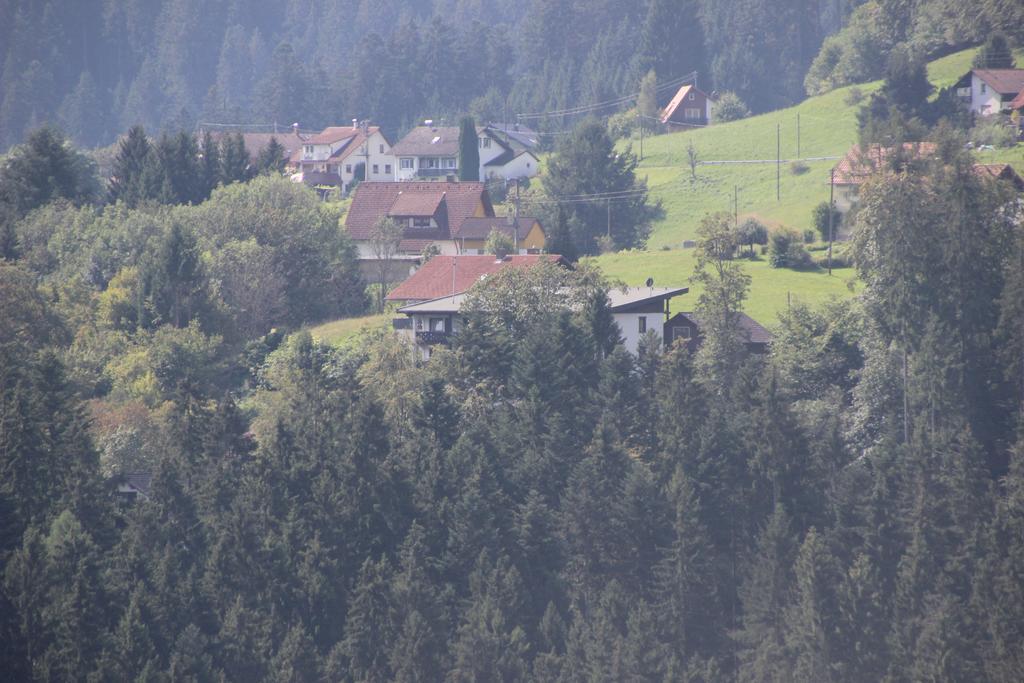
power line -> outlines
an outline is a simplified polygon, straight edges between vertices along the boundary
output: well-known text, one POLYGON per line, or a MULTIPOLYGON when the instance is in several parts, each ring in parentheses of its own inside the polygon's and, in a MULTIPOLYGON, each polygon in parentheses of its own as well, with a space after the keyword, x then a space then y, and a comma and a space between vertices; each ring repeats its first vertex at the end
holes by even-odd
MULTIPOLYGON (((639 97, 641 92, 637 92, 602 102, 546 112, 539 112, 524 114, 518 114, 517 118, 522 120, 529 119, 536 119, 566 116, 594 111, 624 104, 639 97)), ((684 83, 696 80, 697 72, 693 71, 686 75, 674 79, 656 87, 656 92, 680 86, 684 83)))

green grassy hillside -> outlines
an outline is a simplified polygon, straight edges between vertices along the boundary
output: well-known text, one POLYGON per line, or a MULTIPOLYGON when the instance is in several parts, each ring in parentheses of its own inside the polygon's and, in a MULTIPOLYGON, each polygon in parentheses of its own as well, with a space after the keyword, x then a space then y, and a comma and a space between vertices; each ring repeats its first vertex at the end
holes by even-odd
MULTIPOLYGON (((744 308, 747 313, 764 324, 774 323, 779 312, 792 303, 819 304, 831 298, 845 298, 854 295, 856 274, 853 268, 834 269, 830 277, 825 270, 799 271, 773 268, 763 259, 758 261, 739 261, 752 279, 749 297, 744 308)), ((632 250, 606 255, 590 261, 597 264, 610 280, 620 280, 629 285, 642 285, 649 276, 654 279, 656 286, 689 286, 690 292, 672 301, 672 312, 693 310, 701 287, 690 282, 695 266, 694 249, 651 252, 632 250)))
MULTIPOLYGON (((738 209, 741 217, 755 216, 771 225, 785 225, 799 229, 810 227, 810 214, 815 205, 828 199, 828 172, 835 161, 808 161, 809 171, 796 176, 785 162, 781 168, 780 197, 776 199, 776 164, 700 165, 694 181, 687 162, 687 148, 692 141, 702 161, 776 159, 776 129, 780 131, 782 159, 797 158, 797 115, 800 121, 800 157, 842 156, 857 139, 856 114, 859 104, 848 103, 851 89, 856 88, 866 97, 880 86, 880 81, 841 89, 808 99, 796 106, 731 123, 650 137, 644 140, 644 156, 637 175, 647 178, 652 197, 662 201, 667 214, 656 224, 648 244, 651 249, 680 246, 682 241, 694 238, 699 221, 707 212, 733 211, 734 188, 738 188, 738 209)), ((929 66, 930 79, 938 87, 950 85, 968 70, 975 50, 965 50, 932 62, 929 66)), ((1024 145, 1011 150, 998 150, 981 155, 981 161, 1007 161, 1024 167, 1024 145)), ((1024 64, 1024 52, 1018 51, 1018 61, 1024 64)), ((638 152, 638 139, 629 143, 638 152)))

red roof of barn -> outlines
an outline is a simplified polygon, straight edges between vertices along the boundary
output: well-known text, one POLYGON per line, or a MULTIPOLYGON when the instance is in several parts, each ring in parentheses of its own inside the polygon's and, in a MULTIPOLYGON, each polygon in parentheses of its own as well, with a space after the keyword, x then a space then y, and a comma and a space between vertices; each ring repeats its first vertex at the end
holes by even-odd
MULTIPOLYGON (((865 155, 859 145, 854 145, 847 154, 835 167, 834 183, 838 185, 859 185, 865 182, 875 173, 886 168, 886 164, 892 159, 895 149, 872 144, 865 155)), ((980 175, 1013 182, 1019 188, 1023 181, 1010 164, 974 164, 975 172, 980 175)), ((937 149, 935 143, 925 142, 904 143, 903 148, 909 158, 918 159, 934 155, 937 149)))
POLYGON ((426 301, 464 292, 486 276, 507 267, 526 268, 533 266, 543 261, 554 262, 561 262, 563 257, 556 255, 512 255, 500 260, 492 255, 471 255, 443 256, 439 255, 432 258, 411 276, 385 297, 390 301, 426 301))

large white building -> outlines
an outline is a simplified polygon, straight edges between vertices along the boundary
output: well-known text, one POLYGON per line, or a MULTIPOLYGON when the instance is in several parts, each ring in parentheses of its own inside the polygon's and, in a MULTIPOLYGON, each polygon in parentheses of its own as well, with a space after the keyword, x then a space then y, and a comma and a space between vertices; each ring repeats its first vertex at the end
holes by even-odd
MULTIPOLYGON (((651 332, 660 340, 665 341, 665 327, 669 319, 669 300, 690 291, 685 287, 670 288, 658 287, 631 287, 624 289, 616 289, 608 292, 608 301, 611 313, 620 330, 624 347, 633 354, 638 353, 640 338, 651 332)), ((461 328, 460 311, 466 297, 465 292, 414 304, 398 309, 407 317, 394 320, 394 328, 414 345, 417 359, 429 360, 433 346, 449 344, 453 334, 457 333, 461 328)))

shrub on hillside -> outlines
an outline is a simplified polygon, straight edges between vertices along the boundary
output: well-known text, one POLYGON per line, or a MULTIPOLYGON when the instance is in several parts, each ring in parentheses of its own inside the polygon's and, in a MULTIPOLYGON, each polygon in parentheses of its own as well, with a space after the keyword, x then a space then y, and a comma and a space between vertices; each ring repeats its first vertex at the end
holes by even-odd
POLYGON ((807 173, 811 168, 804 162, 800 160, 796 160, 790 163, 790 172, 794 175, 801 175, 807 173))
POLYGON ((746 104, 734 92, 723 92, 714 103, 712 109, 712 121, 716 123, 723 123, 742 119, 749 116, 750 112, 746 104))
POLYGON ((807 268, 813 265, 810 255, 803 245, 801 235, 792 230, 780 229, 772 233, 769 240, 769 264, 775 268, 789 268, 798 269, 807 268))
POLYGON ((861 103, 864 98, 864 92, 858 87, 854 86, 854 87, 849 88, 844 98, 844 103, 848 106, 855 106, 861 103))
POLYGON ((638 113, 636 107, 628 110, 614 114, 608 120, 607 127, 609 136, 614 140, 631 138, 638 125, 638 113))
MULTIPOLYGON (((827 241, 830 239, 829 210, 829 202, 821 202, 812 210, 812 220, 815 228, 821 236, 822 240, 827 241)), ((833 207, 832 212, 832 237, 838 233, 842 220, 842 214, 833 207)))
POLYGON ((999 116, 982 117, 975 126, 971 129, 969 138, 976 146, 985 145, 990 145, 997 148, 1006 148, 1013 147, 1017 142, 1012 127, 1004 123, 999 116))
POLYGON ((740 224, 737 230, 737 242, 742 246, 747 246, 749 249, 749 256, 754 254, 753 245, 766 245, 768 242, 768 232, 766 227, 760 222, 753 218, 749 218, 740 224))

